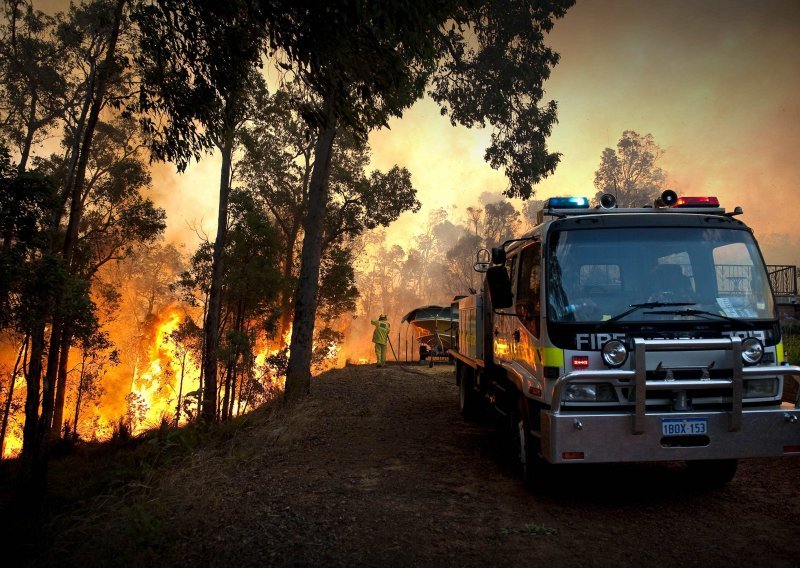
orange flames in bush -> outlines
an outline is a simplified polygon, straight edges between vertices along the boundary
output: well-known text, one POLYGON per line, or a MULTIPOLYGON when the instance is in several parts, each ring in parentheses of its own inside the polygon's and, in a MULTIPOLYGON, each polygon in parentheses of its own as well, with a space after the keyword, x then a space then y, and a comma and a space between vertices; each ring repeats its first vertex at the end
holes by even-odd
MULTIPOLYGON (((143 401, 146 408, 137 424, 137 429, 147 429, 158 425, 165 416, 171 423, 176 415, 179 395, 183 399, 187 392, 198 392, 200 387, 199 381, 200 371, 195 361, 188 354, 184 357, 175 343, 170 340, 170 334, 176 331, 182 319, 180 313, 173 311, 155 328, 155 334, 148 350, 149 362, 140 370, 137 365, 132 378, 129 400, 143 401), (181 386, 181 374, 183 374, 183 383, 181 386)), ((181 413, 181 421, 185 421, 185 416, 181 413)))
MULTIPOLYGON (((164 419, 173 425, 176 418, 179 393, 181 398, 180 425, 190 420, 186 409, 196 416, 200 389, 200 369, 196 354, 185 354, 185 349, 170 338, 171 334, 178 329, 183 319, 183 310, 173 305, 153 318, 143 333, 135 334, 141 326, 115 322, 109 322, 109 332, 120 354, 120 365, 107 366, 98 381, 102 391, 97 399, 82 405, 77 431, 82 439, 104 440, 110 438, 123 421, 134 434, 159 426, 164 419), (181 371, 184 381, 181 387, 181 371)), ((370 342, 359 333, 356 338, 348 337, 343 344, 331 344, 328 348, 327 360, 314 374, 333 367, 343 367, 347 362, 364 364, 369 361, 363 355, 370 342)), ((283 389, 285 379, 267 367, 267 358, 279 352, 273 341, 271 345, 263 345, 256 350, 254 376, 268 388, 278 391, 283 389)), ((64 408, 64 420, 71 425, 74 421, 77 385, 82 353, 74 347, 70 354, 66 404, 64 408)), ((17 455, 21 449, 21 425, 24 419, 20 410, 10 421, 3 450, 5 457, 17 455)), ((25 380, 20 376, 16 380, 14 399, 17 404, 25 400, 25 380)), ((6 348, 0 355, 3 362, 13 357, 12 353, 6 348)), ((285 344, 290 343, 291 326, 285 336, 285 344)))

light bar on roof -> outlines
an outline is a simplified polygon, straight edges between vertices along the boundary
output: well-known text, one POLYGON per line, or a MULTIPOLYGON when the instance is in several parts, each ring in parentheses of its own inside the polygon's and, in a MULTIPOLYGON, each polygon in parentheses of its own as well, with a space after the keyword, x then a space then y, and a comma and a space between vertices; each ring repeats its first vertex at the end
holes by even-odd
POLYGON ((717 197, 711 196, 705 196, 701 197, 678 197, 676 203, 672 206, 673 208, 686 207, 712 207, 716 208, 719 207, 719 201, 717 197))
POLYGON ((588 197, 550 197, 545 204, 545 209, 588 209, 590 205, 588 197))

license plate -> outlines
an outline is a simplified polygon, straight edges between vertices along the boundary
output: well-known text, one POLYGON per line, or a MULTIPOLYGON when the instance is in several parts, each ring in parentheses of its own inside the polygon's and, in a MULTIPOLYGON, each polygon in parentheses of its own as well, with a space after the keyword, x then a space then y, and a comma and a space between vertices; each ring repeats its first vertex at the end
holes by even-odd
POLYGON ((667 436, 696 435, 703 435, 707 433, 707 418, 664 418, 662 421, 662 435, 667 436))

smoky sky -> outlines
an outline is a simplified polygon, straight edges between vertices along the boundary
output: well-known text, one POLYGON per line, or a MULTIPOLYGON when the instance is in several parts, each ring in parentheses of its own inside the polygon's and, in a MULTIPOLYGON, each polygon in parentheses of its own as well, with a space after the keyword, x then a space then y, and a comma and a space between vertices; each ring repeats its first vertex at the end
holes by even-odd
MULTIPOLYGON (((800 144, 800 1, 636 1, 580 0, 555 27, 547 41, 562 57, 546 84, 546 100, 557 100, 559 121, 547 145, 563 155, 556 173, 537 187, 537 199, 557 195, 594 195, 593 176, 605 147, 614 147, 625 129, 652 134, 665 153, 660 164, 667 174, 667 184, 682 195, 717 195, 725 208, 744 207, 743 220, 753 227, 763 243, 768 263, 800 262, 800 243, 795 218, 800 162, 796 157, 800 144)), ((489 132, 452 128, 429 101, 422 101, 403 117, 372 137, 376 165, 384 168, 395 162, 410 167, 425 206, 449 207, 457 219, 468 205, 478 205, 481 193, 503 191, 505 180, 481 161, 489 132)), ((423 219, 424 210, 416 216, 404 215, 395 231, 398 238, 423 219)))
MULTIPOLYGON (((594 195, 593 175, 604 147, 614 147, 625 129, 651 134, 665 152, 661 162, 669 185, 682 195, 717 195, 725 207, 743 206, 745 220, 762 240, 768 262, 800 262, 800 236, 795 218, 800 162, 800 3, 796 0, 578 0, 546 40, 562 57, 546 84, 545 100, 557 100, 559 122, 547 144, 562 155, 557 171, 536 188, 536 199, 557 195, 594 195)), ((370 138, 374 154, 370 167, 385 170, 396 164, 409 168, 424 208, 417 214, 406 214, 387 232, 390 239, 407 248, 410 237, 425 223, 431 210, 444 207, 455 222, 462 221, 467 206, 480 205, 481 193, 500 193, 507 185, 502 173, 492 170, 482 159, 492 130, 453 128, 431 100, 425 98, 370 138)), ((214 236, 219 174, 217 157, 207 157, 180 176, 169 166, 159 167, 154 174, 153 198, 168 210, 168 239, 195 245, 197 227, 214 236)), ((66 7, 66 2, 51 0, 34 4, 48 11, 66 7)))

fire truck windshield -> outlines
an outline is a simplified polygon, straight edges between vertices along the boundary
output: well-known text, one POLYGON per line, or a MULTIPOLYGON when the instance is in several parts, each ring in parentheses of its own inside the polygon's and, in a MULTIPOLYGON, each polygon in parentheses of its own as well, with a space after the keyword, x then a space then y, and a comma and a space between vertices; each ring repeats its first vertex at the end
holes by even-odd
POLYGON ((744 230, 695 227, 653 227, 649 228, 607 228, 553 231, 549 237, 545 260, 546 268, 548 319, 554 322, 601 322, 605 321, 644 322, 695 320, 728 322, 739 320, 775 319, 775 308, 764 265, 752 235, 744 230), (654 309, 629 309, 640 304, 654 309))

